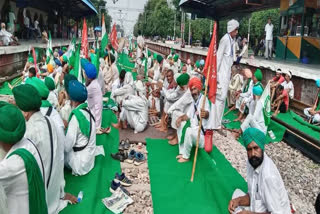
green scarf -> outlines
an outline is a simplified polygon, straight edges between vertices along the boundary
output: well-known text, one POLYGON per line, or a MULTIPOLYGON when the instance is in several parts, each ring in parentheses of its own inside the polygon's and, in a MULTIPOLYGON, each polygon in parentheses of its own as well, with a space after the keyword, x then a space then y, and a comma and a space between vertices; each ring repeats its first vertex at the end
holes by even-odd
POLYGON ((250 77, 247 82, 247 84, 244 89, 243 92, 244 93, 246 93, 248 91, 251 81, 252 81, 250 77))
POLYGON ((27 150, 23 148, 20 148, 11 153, 8 157, 8 158, 13 155, 18 155, 24 162, 25 167, 28 181, 29 201, 29 213, 32 214, 47 214, 48 212, 47 208, 45 192, 45 188, 41 172, 38 165, 36 160, 32 154, 27 150))
POLYGON ((79 124, 79 126, 81 133, 85 135, 85 136, 89 138, 90 132, 90 125, 91 125, 89 121, 85 116, 80 110, 88 107, 88 105, 87 103, 83 103, 78 106, 78 107, 73 110, 72 111, 69 117, 68 121, 69 123, 71 119, 74 114, 79 124))
POLYGON ((41 107, 51 107, 52 106, 50 102, 47 100, 42 100, 41 107))
POLYGON ((191 124, 190 121, 191 120, 187 120, 185 125, 184 126, 182 130, 182 136, 181 134, 180 144, 183 144, 184 143, 185 135, 187 128, 189 128, 191 124))

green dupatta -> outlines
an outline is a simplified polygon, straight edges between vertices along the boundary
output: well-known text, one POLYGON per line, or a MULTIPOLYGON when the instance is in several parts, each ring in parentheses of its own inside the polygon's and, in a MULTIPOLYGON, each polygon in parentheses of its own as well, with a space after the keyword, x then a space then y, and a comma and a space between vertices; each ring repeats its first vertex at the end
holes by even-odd
POLYGON ((82 103, 74 109, 72 111, 69 117, 68 121, 69 123, 73 115, 75 116, 79 124, 79 126, 81 133, 85 135, 85 136, 89 138, 90 132, 90 122, 80 110, 88 107, 88 104, 86 103, 82 103))
POLYGON ((21 148, 12 152, 8 157, 8 158, 13 155, 18 155, 24 162, 25 167, 27 176, 28 183, 29 201, 29 213, 32 214, 48 214, 47 203, 46 205, 45 187, 41 172, 40 170, 37 162, 33 155, 27 150, 23 148, 21 148))

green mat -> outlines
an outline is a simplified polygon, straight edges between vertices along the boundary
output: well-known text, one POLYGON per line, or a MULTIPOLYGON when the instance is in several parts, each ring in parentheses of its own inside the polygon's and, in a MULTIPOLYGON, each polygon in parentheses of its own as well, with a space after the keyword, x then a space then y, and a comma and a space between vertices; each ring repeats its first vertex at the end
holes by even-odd
MULTIPOLYGON (((275 139, 271 139, 271 138, 267 132, 267 137, 266 142, 269 143, 276 142, 280 142, 283 138, 286 128, 278 123, 272 120, 271 121, 268 127, 268 131, 272 130, 275 136, 275 139)), ((241 123, 238 121, 234 122, 232 121, 238 117, 238 110, 233 110, 223 117, 223 119, 227 119, 231 121, 230 123, 224 124, 225 127, 229 129, 240 129, 240 127, 241 123)), ((244 143, 240 137, 239 141, 242 145, 244 143)), ((226 112, 229 110, 225 109, 225 113, 226 112)))
MULTIPOLYGON (((120 172, 120 162, 116 161, 111 158, 110 154, 117 152, 118 148, 119 140, 119 134, 118 130, 112 128, 111 134, 107 135, 97 135, 97 145, 103 145, 105 152, 105 156, 100 155, 96 157, 95 162, 95 166, 90 173, 84 176, 73 176, 69 170, 65 170, 65 176, 66 184, 65 191, 72 194, 76 196, 82 190, 84 194, 82 202, 76 205, 69 205, 59 214, 75 214, 73 213, 82 214, 99 214, 112 213, 102 204, 102 199, 111 195, 109 191, 110 184, 116 172, 120 172)), ((109 110, 104 110, 103 115, 102 126, 106 127, 116 120, 116 116, 109 110)))
POLYGON ((0 88, 0 94, 5 95, 13 95, 12 92, 12 91, 9 86, 9 82, 11 85, 11 86, 15 86, 21 84, 22 80, 22 78, 20 77, 18 77, 14 79, 8 82, 9 81, 4 82, 0 88))
MULTIPOLYGON (((241 189, 246 192, 247 190, 247 185, 245 181, 241 176, 231 165, 219 151, 215 146, 209 156, 203 149, 199 150, 196 172, 193 183, 190 182, 192 166, 192 161, 182 164, 177 162, 175 158, 178 153, 178 146, 173 147, 169 145, 166 140, 147 139, 148 161, 154 212, 156 214, 172 214, 170 213, 197 214, 208 213, 221 214, 228 213, 227 207, 233 193, 236 188, 241 189)), ((195 156, 192 153, 191 157, 195 156)))
POLYGON ((279 113, 277 116, 277 118, 294 127, 312 137, 318 140, 320 139, 320 135, 319 131, 308 125, 303 124, 301 121, 302 118, 297 119, 296 117, 299 116, 290 111, 286 112, 288 113, 279 113))

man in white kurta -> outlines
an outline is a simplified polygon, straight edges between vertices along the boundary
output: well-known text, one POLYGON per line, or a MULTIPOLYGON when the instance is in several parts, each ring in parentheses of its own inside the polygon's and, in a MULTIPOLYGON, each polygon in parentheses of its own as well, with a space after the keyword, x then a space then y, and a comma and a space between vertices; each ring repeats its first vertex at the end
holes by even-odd
POLYGON ((119 71, 115 62, 115 57, 111 54, 110 53, 110 58, 111 66, 105 66, 103 71, 104 75, 105 90, 106 92, 110 92, 112 88, 112 85, 117 78, 118 80, 119 75, 119 71))
POLYGON ((199 144, 199 148, 204 148, 204 131, 207 130, 210 124, 208 119, 210 110, 209 103, 208 99, 201 94, 202 84, 200 79, 193 77, 189 82, 189 88, 191 92, 192 97, 193 97, 191 106, 186 113, 178 118, 176 122, 176 126, 178 127, 177 132, 179 139, 179 154, 177 157, 180 163, 189 161, 190 157, 191 148, 196 145, 200 117, 202 117, 202 128, 200 134, 199 144), (190 127, 185 127, 182 122, 190 120, 190 127), (204 98, 205 100, 205 104, 206 105, 202 106, 204 98), (184 133, 183 132, 183 128, 186 128, 184 133), (184 134, 184 138, 182 139, 182 134, 184 134))
POLYGON ((137 81, 139 82, 136 82, 135 87, 136 95, 129 95, 126 99, 122 101, 122 110, 120 114, 120 120, 125 123, 127 122, 130 126, 130 127, 134 129, 134 133, 138 133, 144 131, 147 125, 148 121, 148 101, 145 96, 146 92, 144 91, 146 90, 144 85, 143 85, 141 81, 137 81))
POLYGON ((45 173, 45 183, 47 190, 47 195, 48 209, 49 213, 57 213, 67 205, 67 201, 59 200, 65 197, 64 193, 61 189, 61 185, 64 184, 61 175, 61 169, 60 164, 61 156, 58 145, 58 136, 56 127, 53 121, 47 117, 44 117, 40 111, 41 101, 39 93, 34 86, 27 84, 23 85, 19 85, 13 89, 13 93, 17 106, 22 110, 27 121, 26 124, 26 130, 25 137, 33 141, 39 151, 43 161, 45 173))
POLYGON ((96 130, 95 125, 94 118, 89 109, 87 103, 85 103, 88 95, 85 86, 76 80, 74 80, 69 82, 69 92, 72 105, 74 109, 69 120, 68 127, 66 135, 65 154, 65 163, 67 167, 71 168, 74 175, 84 175, 88 173, 93 169, 95 161, 95 157, 98 153, 96 145, 96 130), (84 129, 82 129, 81 124, 87 125, 90 127, 83 127, 89 132, 87 133, 83 132, 84 129), (80 124, 81 118, 84 120, 80 124), (77 116, 80 114, 80 117, 77 116))
POLYGON ((222 129, 221 124, 226 100, 231 76, 231 68, 233 64, 233 54, 234 40, 238 32, 239 24, 237 20, 232 20, 228 22, 227 29, 228 33, 224 35, 220 41, 218 50, 217 51, 217 87, 216 102, 211 107, 211 116, 210 120, 211 128, 217 130, 222 129))
POLYGON ((103 102, 102 97, 103 97, 100 85, 98 82, 97 77, 97 71, 94 65, 90 63, 88 63, 84 65, 84 66, 86 82, 86 85, 88 93, 88 105, 95 119, 95 123, 97 131, 97 135, 102 133, 101 126, 102 116, 103 102))
MULTIPOLYGON (((28 175, 26 169, 24 160, 18 155, 9 156, 18 149, 25 149, 33 156, 36 161, 38 169, 33 170, 39 170, 43 186, 39 186, 38 190, 42 191, 44 197, 42 203, 46 204, 45 191, 45 187, 43 182, 44 176, 44 171, 40 155, 32 141, 23 137, 25 132, 26 127, 24 118, 21 112, 17 107, 2 101, 0 103, 0 115, 1 119, 0 124, 0 147, 3 148, 6 154, 4 158, 0 160, 0 212, 4 214, 20 214, 22 213, 29 214, 29 205, 33 203, 39 203, 39 201, 29 201, 29 190, 28 175)), ((47 206, 45 206, 43 211, 47 211, 47 206)), ((34 180, 34 177, 30 178, 30 181, 34 180)), ((35 194, 41 194, 37 190, 35 194)), ((37 183, 33 183, 33 185, 40 185, 37 183)), ((35 173, 33 176, 38 176, 35 173)))
POLYGON ((264 147, 266 140, 266 136, 261 130, 254 128, 247 128, 243 134, 244 147, 246 147, 248 158, 247 167, 247 171, 248 193, 246 194, 242 192, 242 195, 232 199, 229 203, 228 209, 230 213, 239 212, 245 209, 249 209, 249 213, 273 213, 290 214, 291 212, 289 199, 281 176, 276 166, 264 151, 264 147))
POLYGON ((123 81, 120 80, 120 78, 113 83, 112 88, 111 98, 117 102, 119 104, 120 104, 122 100, 126 97, 131 94, 134 94, 134 81, 131 73, 130 72, 126 72, 123 81))

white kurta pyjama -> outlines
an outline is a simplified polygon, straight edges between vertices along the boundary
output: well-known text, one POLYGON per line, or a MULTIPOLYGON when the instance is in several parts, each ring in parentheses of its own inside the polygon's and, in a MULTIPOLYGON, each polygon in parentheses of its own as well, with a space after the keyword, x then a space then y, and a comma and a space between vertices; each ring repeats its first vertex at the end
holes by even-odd
MULTIPOLYGON (((194 100, 193 100, 189 109, 187 113, 187 115, 190 120, 190 127, 186 129, 184 141, 183 145, 180 145, 179 146, 179 154, 181 154, 185 159, 189 159, 191 150, 194 145, 196 145, 197 136, 199 127, 199 122, 197 116, 198 114, 200 118, 200 111, 202 104, 204 96, 200 95, 200 96, 196 103, 194 100), (194 106, 198 107, 196 112, 194 106)), ((199 148, 203 148, 204 146, 204 135, 201 130, 200 134, 199 147, 199 148)), ((202 121, 202 125, 204 130, 207 130, 209 126, 209 120, 207 119, 203 119, 202 121)), ((179 127, 177 131, 179 139, 179 145, 180 141, 182 133, 183 125, 186 123, 182 123, 180 127, 179 127)), ((210 108, 208 99, 206 98, 204 109, 204 110, 209 112, 210 114, 210 108)))
POLYGON ((24 162, 18 155, 14 155, 7 159, 7 156, 17 149, 19 148, 23 148, 29 151, 33 155, 37 162, 42 175, 43 175, 43 170, 41 162, 40 157, 36 149, 28 139, 24 138, 13 146, 2 161, 0 161, 0 184, 2 187, 6 196, 6 201, 5 208, 0 210, 1 214, 4 209, 8 209, 8 214, 29 214, 29 196, 28 183, 26 171, 25 167, 24 162))
POLYGON ((87 100, 89 108, 95 118, 95 122, 96 126, 97 129, 101 127, 102 116, 103 102, 102 97, 103 97, 100 86, 96 78, 87 86, 88 95, 88 99, 87 100))
POLYGON ((66 206, 66 202, 59 199, 64 198, 64 191, 60 189, 64 186, 64 181, 61 177, 61 164, 59 160, 64 158, 60 156, 64 154, 59 153, 59 146, 57 145, 62 142, 58 142, 59 138, 57 130, 54 122, 49 118, 50 124, 51 124, 53 143, 53 157, 51 157, 51 144, 49 130, 47 123, 44 117, 40 111, 35 113, 34 113, 26 123, 26 130, 25 137, 30 139, 34 142, 38 149, 42 158, 45 170, 45 184, 47 184, 48 179, 50 170, 51 158, 53 158, 51 176, 49 184, 47 191, 47 196, 48 208, 49 214, 57 213, 66 206))
POLYGON ((123 121, 127 121, 131 128, 133 128, 135 133, 137 133, 141 132, 146 128, 148 121, 148 100, 144 97, 134 95, 130 95, 126 100, 123 100, 122 106, 122 110, 120 114, 120 120, 123 121))
MULTIPOLYGON (((73 115, 68 126, 68 130, 66 135, 65 152, 65 162, 67 166, 71 168, 74 175, 84 175, 90 172, 90 171, 94 166, 95 158, 96 154, 96 130, 94 122, 91 117, 91 132, 89 142, 87 137, 80 131, 78 120, 73 115), (81 147, 87 145, 83 150, 76 152, 73 151, 73 147, 81 147)), ((79 110, 84 114, 88 121, 90 121, 89 113, 83 110, 79 110)))
POLYGON ((291 212, 290 205, 287 193, 283 181, 279 172, 276 166, 270 158, 264 152, 264 159, 261 165, 256 169, 251 166, 249 162, 247 162, 247 173, 248 191, 250 198, 250 211, 255 212, 269 212, 273 214, 290 214, 291 212))
POLYGON ((217 87, 216 102, 211 107, 211 111, 210 122, 211 126, 210 129, 221 129, 221 123, 222 119, 229 86, 231 74, 231 68, 233 64, 233 51, 234 39, 231 38, 230 34, 226 33, 220 41, 218 50, 217 51, 217 87))
POLYGON ((58 107, 58 98, 55 92, 54 91, 50 91, 49 95, 47 99, 54 108, 57 109, 58 107))

